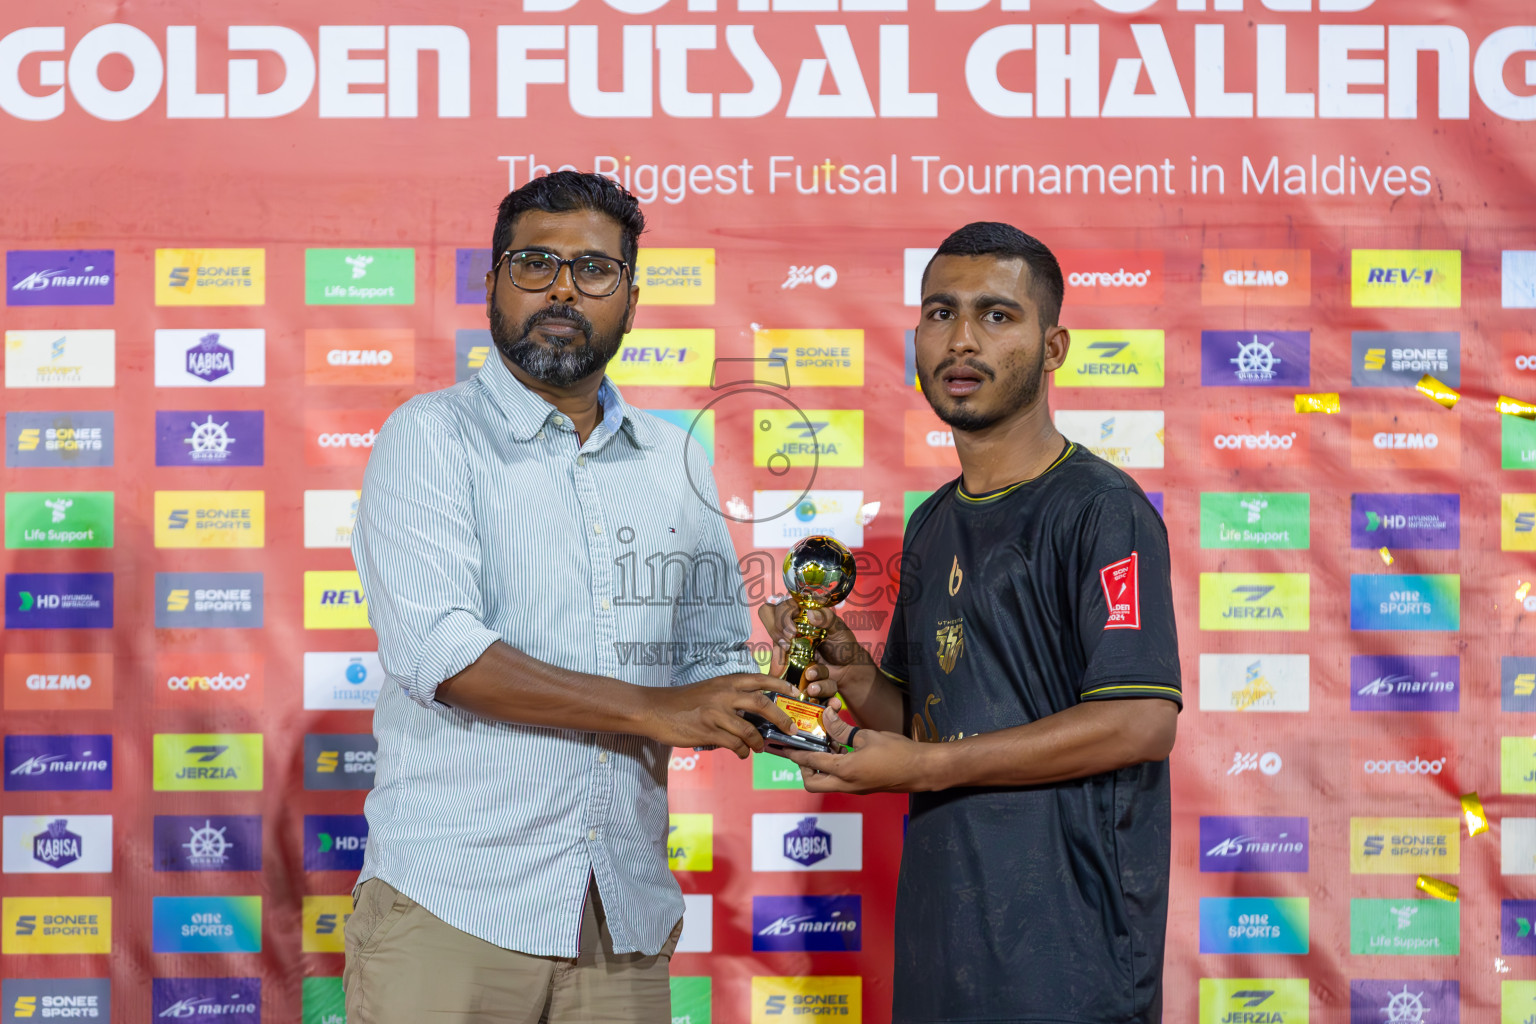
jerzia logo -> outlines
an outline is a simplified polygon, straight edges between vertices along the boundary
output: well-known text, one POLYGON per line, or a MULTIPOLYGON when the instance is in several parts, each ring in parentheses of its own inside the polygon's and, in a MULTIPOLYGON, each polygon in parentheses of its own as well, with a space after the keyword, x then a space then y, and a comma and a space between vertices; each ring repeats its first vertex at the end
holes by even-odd
POLYGON ((1201 593, 1201 628, 1208 630, 1247 630, 1302 631, 1309 629, 1309 576, 1305 574, 1281 573, 1202 573, 1200 581, 1201 593))

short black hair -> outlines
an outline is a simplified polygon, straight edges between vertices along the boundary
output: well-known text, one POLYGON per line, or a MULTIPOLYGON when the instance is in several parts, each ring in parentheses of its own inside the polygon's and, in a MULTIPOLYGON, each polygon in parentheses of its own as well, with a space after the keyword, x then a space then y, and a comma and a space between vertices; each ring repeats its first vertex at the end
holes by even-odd
POLYGON ((551 213, 562 213, 591 210, 606 214, 621 227, 621 256, 633 272, 636 266, 639 236, 645 231, 645 219, 640 210, 638 199, 614 179, 594 173, 561 170, 532 179, 506 196, 500 203, 493 235, 491 257, 493 265, 509 247, 517 218, 524 212, 535 210, 551 213))
MULTIPOLYGON (((1057 324, 1064 297, 1064 278, 1056 257, 1044 243, 1011 225, 999 222, 972 222, 951 233, 941 244, 933 258, 944 256, 990 256, 1021 259, 1030 267, 1033 297, 1037 304, 1039 320, 1042 331, 1057 324)), ((931 259, 924 271, 923 280, 932 264, 931 259)))

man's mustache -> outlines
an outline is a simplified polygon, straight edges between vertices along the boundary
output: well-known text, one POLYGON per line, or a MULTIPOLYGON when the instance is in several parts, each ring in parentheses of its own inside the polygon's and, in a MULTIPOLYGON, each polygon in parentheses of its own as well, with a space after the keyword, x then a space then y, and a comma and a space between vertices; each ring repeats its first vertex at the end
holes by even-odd
POLYGON ((539 325, 552 320, 564 320, 575 324, 585 338, 590 342, 594 326, 582 313, 572 305, 557 303, 545 307, 527 318, 523 326, 523 338, 528 337, 539 325))

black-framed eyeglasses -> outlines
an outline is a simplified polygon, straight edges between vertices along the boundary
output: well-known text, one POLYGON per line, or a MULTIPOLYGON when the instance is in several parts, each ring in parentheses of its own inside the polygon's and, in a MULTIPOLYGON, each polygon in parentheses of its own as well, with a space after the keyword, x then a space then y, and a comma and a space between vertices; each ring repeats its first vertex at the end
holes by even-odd
POLYGON ((554 283, 563 267, 570 266, 572 283, 580 293, 592 298, 605 298, 617 291, 628 268, 623 261, 600 255, 585 255, 567 259, 546 251, 531 250, 505 251, 497 262, 506 262, 511 283, 520 289, 528 291, 542 291, 554 283))

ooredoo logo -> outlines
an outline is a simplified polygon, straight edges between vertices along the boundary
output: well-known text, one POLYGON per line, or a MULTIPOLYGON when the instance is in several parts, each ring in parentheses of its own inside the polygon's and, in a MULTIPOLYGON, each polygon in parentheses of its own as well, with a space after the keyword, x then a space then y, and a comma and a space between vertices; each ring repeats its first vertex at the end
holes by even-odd
POLYGON ((98 652, 32 654, 8 653, 4 656, 4 706, 6 711, 43 711, 110 710, 113 705, 114 660, 112 653, 98 652))
POLYGON ((1445 741, 1428 736, 1380 736, 1350 741, 1352 783, 1355 789, 1367 792, 1390 792, 1403 795, 1455 789, 1457 766, 1445 741))
POLYGON ((390 410, 362 410, 310 409, 305 413, 306 463, 313 466, 365 465, 382 426, 390 410))
POLYGON ((1202 460, 1205 465, 1226 468, 1269 466, 1304 466, 1308 464, 1310 453, 1310 434, 1305 417, 1283 414, 1242 414, 1209 413, 1202 415, 1202 460))
POLYGON ((708 752, 679 748, 673 750, 668 767, 668 789, 709 789, 713 783, 713 761, 708 752))
POLYGON ((413 384, 415 376, 414 357, 415 333, 409 329, 317 329, 305 331, 306 368, 305 381, 310 385, 335 386, 396 386, 413 384))
POLYGON ((1536 333, 1508 331, 1501 334, 1502 356, 1501 366, 1506 383, 1511 387, 1528 386, 1536 374, 1536 333))
POLYGON ((1459 467, 1460 459, 1460 434, 1458 417, 1443 414, 1438 416, 1381 413, 1356 413, 1351 420, 1352 446, 1352 464, 1357 468, 1384 469, 1446 469, 1459 467))
POLYGON ((1416 757, 1411 760, 1390 760, 1386 759, 1366 760, 1363 764, 1364 774, 1395 775, 1440 775, 1448 759, 1444 757, 1431 761, 1416 757))
POLYGON ((1163 297, 1163 253, 1158 250, 1079 250, 1062 252, 1059 256, 1066 284, 1065 301, 1074 305, 1148 305, 1160 303, 1163 297))
POLYGON ((260 707, 263 690, 263 659, 259 653, 247 652, 162 652, 157 656, 154 679, 155 703, 158 707, 207 708, 237 704, 248 707, 260 707))

